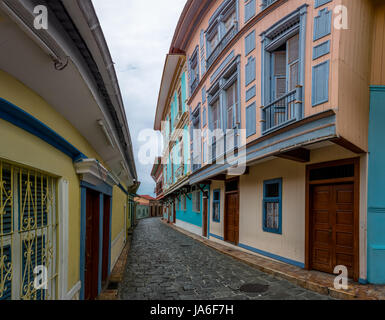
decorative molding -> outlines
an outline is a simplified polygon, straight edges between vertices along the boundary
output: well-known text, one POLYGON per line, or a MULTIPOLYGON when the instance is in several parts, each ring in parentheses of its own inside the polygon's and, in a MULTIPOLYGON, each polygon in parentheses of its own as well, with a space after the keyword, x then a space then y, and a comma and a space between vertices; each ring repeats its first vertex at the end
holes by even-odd
POLYGON ((119 180, 102 165, 98 160, 94 159, 84 159, 79 161, 74 164, 75 168, 77 174, 82 176, 82 180, 96 186, 105 183, 112 187, 115 185, 120 185, 119 180))
POLYGON ((214 83, 213 82, 220 74, 223 70, 230 62, 235 56, 235 51, 233 50, 223 61, 215 71, 213 72, 211 77, 210 78, 210 83, 214 83))
POLYGON ((20 128, 41 139, 53 147, 70 157, 74 161, 87 158, 86 156, 71 144, 53 130, 47 126, 42 122, 20 108, 9 102, 4 99, 0 98, 0 118, 20 128))

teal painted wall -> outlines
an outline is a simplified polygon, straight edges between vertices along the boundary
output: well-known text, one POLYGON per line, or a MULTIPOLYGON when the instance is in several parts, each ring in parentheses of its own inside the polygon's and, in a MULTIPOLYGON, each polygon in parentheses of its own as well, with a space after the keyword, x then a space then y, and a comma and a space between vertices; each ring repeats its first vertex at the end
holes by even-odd
POLYGON ((385 149, 384 145, 385 129, 385 86, 371 87, 371 96, 369 128, 369 156, 368 189, 368 223, 367 228, 368 250, 368 282, 375 284, 385 284, 385 149))
POLYGON ((201 210, 199 213, 192 210, 193 208, 192 201, 192 193, 188 194, 188 195, 191 199, 191 201, 187 196, 186 199, 186 211, 184 211, 180 210, 181 207, 179 202, 179 206, 177 208, 176 215, 176 219, 179 220, 192 224, 199 227, 202 227, 202 205, 203 207, 202 198, 202 194, 200 191, 200 201, 201 205, 200 206, 201 210))

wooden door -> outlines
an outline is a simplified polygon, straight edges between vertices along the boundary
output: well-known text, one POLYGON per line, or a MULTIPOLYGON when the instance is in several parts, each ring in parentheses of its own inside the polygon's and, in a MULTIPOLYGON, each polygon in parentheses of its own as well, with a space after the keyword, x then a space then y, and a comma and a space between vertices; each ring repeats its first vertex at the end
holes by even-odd
POLYGON ((324 272, 333 273, 335 267, 339 265, 347 266, 349 277, 353 278, 354 272, 355 255, 354 248, 355 235, 354 214, 354 184, 335 184, 333 185, 325 185, 315 186, 312 188, 311 209, 310 211, 312 227, 311 234, 311 239, 312 257, 311 255, 312 268, 324 272))
POLYGON ((86 197, 86 235, 85 280, 85 300, 92 300, 96 298, 98 294, 98 280, 99 258, 99 217, 100 213, 99 209, 100 205, 100 200, 99 193, 88 189, 86 197))
POLYGON ((238 244, 239 240, 239 196, 238 191, 234 193, 227 193, 226 196, 225 211, 226 209, 225 218, 225 240, 234 244, 238 244))
POLYGON ((205 237, 209 236, 208 235, 208 201, 207 197, 203 197, 203 234, 201 234, 205 237))
POLYGON ((103 240, 102 263, 102 281, 104 282, 107 280, 109 272, 108 268, 109 264, 110 248, 110 219, 111 211, 110 213, 111 203, 111 197, 104 195, 103 221, 103 240))
POLYGON ((176 221, 176 202, 174 202, 173 205, 173 222, 175 225, 176 221))

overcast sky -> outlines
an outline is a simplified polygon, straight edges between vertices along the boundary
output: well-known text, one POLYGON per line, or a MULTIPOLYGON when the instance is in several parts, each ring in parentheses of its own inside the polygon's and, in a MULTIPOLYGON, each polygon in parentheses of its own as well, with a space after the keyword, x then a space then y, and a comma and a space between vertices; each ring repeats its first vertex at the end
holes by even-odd
POLYGON ((153 128, 156 107, 161 78, 166 55, 168 53, 177 22, 187 0, 92 0, 97 13, 114 61, 123 97, 136 159, 136 166, 139 180, 142 184, 137 194, 148 194, 153 195, 155 184, 150 175, 153 165, 142 165, 137 158, 141 143, 137 141, 140 130, 153 128))

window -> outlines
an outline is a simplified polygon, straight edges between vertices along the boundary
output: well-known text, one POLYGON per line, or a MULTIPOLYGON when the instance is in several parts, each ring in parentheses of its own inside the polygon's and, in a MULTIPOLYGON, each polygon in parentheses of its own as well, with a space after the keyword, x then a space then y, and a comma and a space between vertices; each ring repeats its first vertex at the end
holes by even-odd
POLYGON ((226 99, 227 125, 227 129, 233 129, 235 125, 235 113, 237 109, 236 105, 238 100, 238 97, 237 82, 234 82, 226 91, 226 99))
POLYGON ((263 230, 267 232, 282 234, 281 216, 282 212, 282 179, 276 179, 264 182, 263 199, 263 230))
POLYGON ((220 222, 220 191, 219 189, 213 191, 213 221, 216 222, 220 222))
POLYGON ((193 211, 199 213, 200 213, 200 191, 196 191, 194 192, 193 193, 193 198, 192 196, 193 206, 193 211))
POLYGON ((42 300, 55 299, 57 280, 56 260, 57 256, 56 246, 57 228, 56 179, 35 171, 21 168, 0 161, 0 195, 1 203, 0 224, 0 300, 42 300), (34 283, 35 276, 33 270, 40 265, 47 267, 48 275, 48 290, 34 289, 34 283))
POLYGON ((306 45, 305 39, 307 6, 303 5, 293 12, 285 17, 280 22, 261 34, 263 51, 262 60, 262 120, 261 125, 262 133, 264 134, 299 120, 303 118, 303 91, 301 87, 303 85, 305 73, 303 52, 306 45))
POLYGON ((209 68, 218 56, 226 46, 234 37, 238 31, 237 19, 236 0, 225 0, 216 11, 209 21, 209 27, 205 32, 206 36, 207 50, 206 58, 207 60, 207 68, 209 68))
POLYGON ((186 195, 182 195, 181 198, 181 209, 182 211, 186 211, 186 195))
POLYGON ((189 61, 189 66, 190 86, 190 95, 192 95, 199 83, 199 76, 198 51, 199 51, 197 46, 189 61))
POLYGON ((213 130, 222 128, 221 127, 220 114, 219 98, 218 101, 217 99, 213 104, 211 109, 212 115, 212 128, 213 130))
POLYGON ((183 112, 182 97, 181 88, 179 88, 178 92, 177 96, 178 94, 178 113, 180 116, 183 112))

